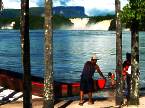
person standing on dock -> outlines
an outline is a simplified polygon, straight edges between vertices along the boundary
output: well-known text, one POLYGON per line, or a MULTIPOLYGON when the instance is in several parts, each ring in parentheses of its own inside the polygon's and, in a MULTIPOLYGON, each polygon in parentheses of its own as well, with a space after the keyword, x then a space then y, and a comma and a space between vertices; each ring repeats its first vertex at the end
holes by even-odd
POLYGON ((81 75, 80 86, 80 100, 79 105, 83 105, 84 102, 83 101, 84 93, 87 93, 89 98, 88 104, 92 104, 94 103, 92 98, 92 94, 94 87, 93 78, 92 78, 94 74, 95 71, 97 70, 97 71, 100 75, 101 76, 105 79, 106 79, 101 71, 99 66, 96 64, 98 59, 96 56, 96 55, 95 53, 93 57, 91 57, 91 61, 87 61, 84 65, 84 67, 81 75))

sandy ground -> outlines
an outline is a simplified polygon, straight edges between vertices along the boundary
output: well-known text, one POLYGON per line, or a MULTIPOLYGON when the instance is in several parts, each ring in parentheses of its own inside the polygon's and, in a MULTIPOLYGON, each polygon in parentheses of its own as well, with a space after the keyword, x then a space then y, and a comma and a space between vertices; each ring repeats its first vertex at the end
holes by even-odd
MULTIPOLYGON (((62 99, 60 99, 57 101, 55 101, 55 105, 54 108, 145 108, 145 96, 140 97, 140 105, 136 106, 123 106, 121 107, 115 106, 115 97, 114 92, 106 91, 105 92, 101 92, 95 93, 93 95, 94 100, 94 104, 93 105, 89 105, 87 99, 87 95, 84 97, 85 101, 83 105, 83 106, 78 105, 79 101, 79 96, 74 97, 70 97, 62 99)), ((23 105, 22 98, 21 98, 16 101, 7 103, 8 104, 1 105, 0 108, 23 108, 23 105)), ((43 98, 37 97, 33 97, 32 104, 33 108, 42 108, 43 106, 43 98)))
MULTIPOLYGON (((60 102, 56 104, 55 104, 54 108, 118 108, 120 107, 115 106, 115 102, 113 98, 113 100, 108 99, 106 100, 96 100, 94 104, 92 105, 88 105, 88 104, 86 101, 83 106, 78 105, 79 101, 78 100, 74 101, 68 100, 67 101, 65 100, 60 102)), ((4 104, 6 105, 1 105, 0 108, 23 108, 23 103, 21 102, 11 102, 13 103, 4 104)), ((145 108, 145 102, 144 104, 145 100, 145 97, 141 97, 140 100, 140 105, 138 106, 124 106, 120 108, 144 108, 145 108)), ((42 108, 43 106, 43 99, 33 99, 33 108, 42 108)))

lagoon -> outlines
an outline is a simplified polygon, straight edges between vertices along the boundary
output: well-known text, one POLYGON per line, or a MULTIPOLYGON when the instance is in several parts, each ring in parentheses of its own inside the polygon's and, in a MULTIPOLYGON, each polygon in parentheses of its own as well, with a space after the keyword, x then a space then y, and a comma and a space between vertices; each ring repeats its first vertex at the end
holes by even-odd
MULTIPOLYGON (((114 72, 115 74, 116 62, 116 42, 115 31, 109 31, 87 30, 55 30, 53 33, 53 61, 54 79, 57 81, 70 82, 74 82, 79 81, 81 72, 84 64, 87 60, 89 60, 93 53, 96 53, 99 58, 98 63, 103 73, 106 75, 110 72, 114 72)), ((14 71, 22 73, 22 69, 20 41, 20 34, 19 30, 0 30, 0 68, 14 71)), ((31 30, 30 32, 31 60, 31 71, 33 75, 43 77, 44 69, 44 52, 43 48, 44 40, 44 31, 42 30, 31 30)), ((140 78, 141 86, 145 88, 145 66, 145 37, 144 39, 145 32, 140 32, 140 40, 139 38, 140 44, 140 72, 141 80, 140 78)), ((125 53, 131 51, 131 41, 130 32, 128 31, 123 31, 123 60, 125 60, 125 53)), ((99 78, 99 76, 96 72, 94 78, 99 78)))

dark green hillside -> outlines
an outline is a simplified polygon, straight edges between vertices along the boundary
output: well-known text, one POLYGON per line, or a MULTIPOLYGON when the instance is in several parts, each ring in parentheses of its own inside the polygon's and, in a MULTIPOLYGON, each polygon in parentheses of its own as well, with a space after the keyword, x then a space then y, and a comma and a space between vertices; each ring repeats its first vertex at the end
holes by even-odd
MULTIPOLYGON (((11 21, 15 21, 16 23, 16 24, 14 28, 15 29, 19 29, 20 27, 20 10, 18 9, 5 9, 1 12, 0 13, 0 27, 4 25, 13 22, 11 21)), ((38 7, 34 8, 30 8, 30 19, 29 17, 30 25, 30 29, 43 29, 44 25, 44 16, 43 18, 44 8, 42 7, 38 7)), ((69 19, 68 17, 65 17, 59 14, 58 16, 58 14, 54 14, 53 17, 53 28, 56 29, 61 29, 62 26, 69 26, 73 25, 69 19)), ((86 17, 90 19, 89 20, 87 24, 88 25, 93 24, 99 22, 99 21, 108 20, 112 19, 109 29, 110 30, 115 30, 115 16, 113 15, 109 15, 105 16, 100 16, 86 17)), ((140 22, 139 30, 141 31, 145 31, 145 19, 140 22)), ((130 28, 129 25, 130 24, 122 24, 123 26, 123 28, 130 28)))
MULTIPOLYGON (((41 17, 35 17, 37 16, 33 17, 35 16, 30 16, 29 20, 30 22, 30 27, 29 25, 30 29, 42 29, 43 27, 43 23, 44 19, 41 17)), ((8 24, 14 21, 15 21, 15 24, 14 29, 19 29, 20 27, 20 17, 15 17, 17 18, 0 18, 0 25, 3 25, 8 24)))
POLYGON ((114 19, 116 17, 113 15, 108 15, 106 16, 97 16, 89 17, 88 25, 91 24, 93 24, 101 21, 106 20, 114 19))
POLYGON ((44 26, 44 18, 39 16, 30 16, 29 21, 30 23, 29 27, 30 25, 30 29, 42 29, 44 26))
POLYGON ((9 24, 14 21, 16 23, 14 29, 18 29, 20 25, 20 18, 18 17, 16 18, 0 18, 0 26, 2 26, 6 24, 9 24))
MULTIPOLYGON (((21 13, 20 14, 20 9, 4 9, 4 10, 0 12, 0 18, 14 18, 19 17, 21 13)), ((31 7, 29 11, 30 15, 35 16, 42 16, 44 12, 44 7, 32 7, 32 9, 31 7)))
MULTIPOLYGON (((29 24, 30 29, 43 29, 44 25, 44 17, 38 16, 31 16, 31 14, 29 18, 30 26, 29 24)), ((54 15, 52 21, 53 19, 53 27, 54 29, 58 29, 62 26, 64 25, 67 26, 73 25, 72 24, 69 19, 62 16, 56 15, 54 15)), ((15 29, 19 29, 20 27, 20 17, 15 17, 17 18, 0 18, 0 26, 3 25, 10 23, 13 21, 17 22, 16 23, 15 27, 13 28, 15 29)))
MULTIPOLYGON (((139 27, 139 31, 145 31, 145 19, 141 21, 140 20, 139 27)), ((115 30, 116 28, 116 26, 115 17, 111 22, 109 29, 110 30, 115 30)), ((130 28, 130 24, 126 23, 128 24, 123 23, 122 26, 124 28, 130 28)))
POLYGON ((58 15, 54 15, 53 18, 53 23, 52 21, 54 29, 58 29, 62 27, 60 26, 66 25, 64 26, 69 26, 73 25, 69 19, 70 18, 67 18, 63 16, 58 15))
POLYGON ((29 12, 31 16, 42 16, 44 13, 44 7, 33 7, 31 8, 30 8, 29 12))
POLYGON ((4 10, 0 12, 0 18, 15 18, 19 16, 20 16, 20 10, 18 9, 4 9, 4 10))
POLYGON ((15 19, 13 18, 0 18, 0 25, 10 23, 13 21, 15 21, 15 19))
POLYGON ((110 24, 109 30, 112 31, 114 31, 116 28, 116 21, 117 20, 113 19, 110 24))

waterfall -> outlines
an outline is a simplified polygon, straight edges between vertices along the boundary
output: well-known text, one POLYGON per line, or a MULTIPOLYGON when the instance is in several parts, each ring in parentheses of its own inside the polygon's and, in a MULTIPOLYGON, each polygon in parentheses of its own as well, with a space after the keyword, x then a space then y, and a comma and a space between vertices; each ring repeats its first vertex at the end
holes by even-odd
POLYGON ((89 18, 70 18, 70 20, 74 25, 68 29, 75 30, 108 30, 111 22, 111 20, 104 20, 100 22, 92 24, 87 26, 87 24, 89 20, 89 18))
POLYGON ((86 26, 89 20, 89 18, 74 18, 69 20, 74 24, 72 28, 70 29, 79 30, 85 30, 86 28, 86 26))
POLYGON ((88 28, 91 30, 108 30, 110 26, 111 20, 104 20, 100 22, 97 22, 99 23, 89 25, 88 28))

